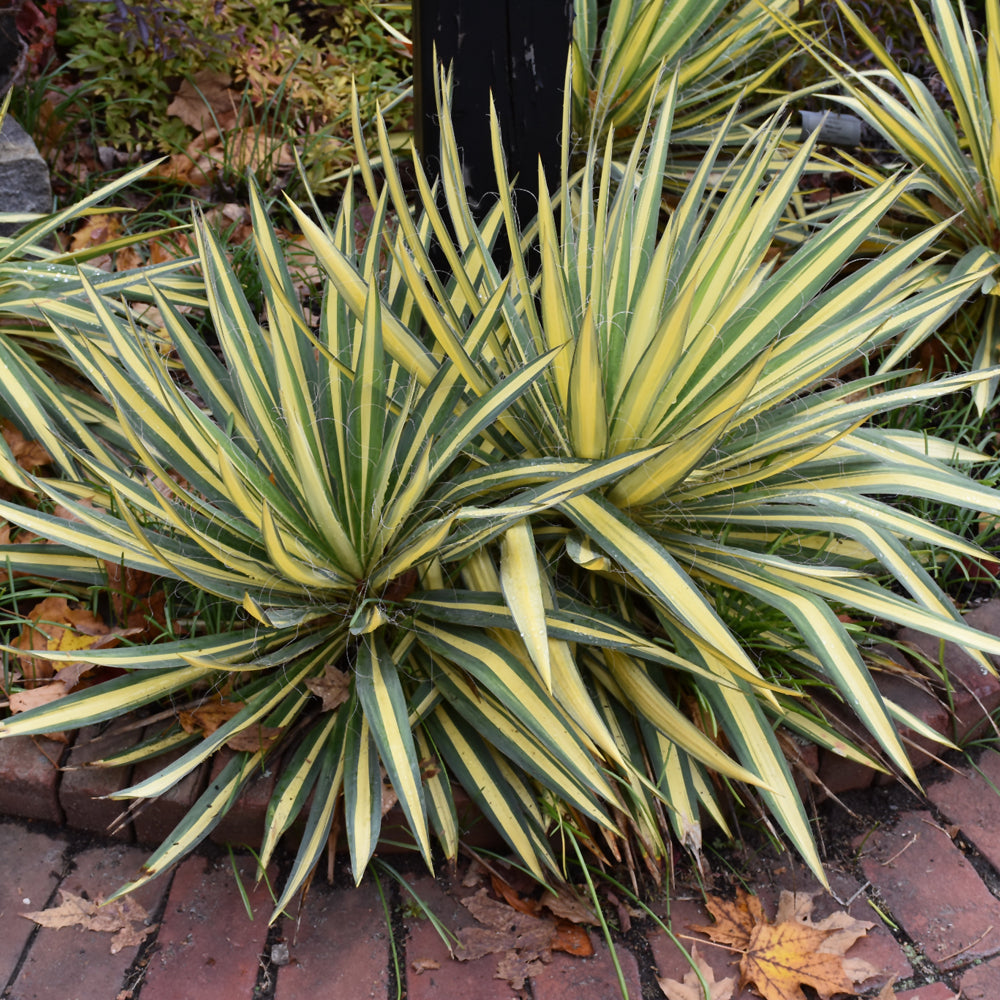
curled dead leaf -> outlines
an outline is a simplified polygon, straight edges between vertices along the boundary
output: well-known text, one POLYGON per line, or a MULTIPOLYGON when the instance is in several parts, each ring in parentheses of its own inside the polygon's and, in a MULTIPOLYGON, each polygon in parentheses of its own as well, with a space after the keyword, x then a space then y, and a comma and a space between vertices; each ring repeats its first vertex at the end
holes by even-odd
POLYGON ((686 973, 682 982, 667 978, 658 978, 658 983, 667 1000, 706 1000, 705 986, 708 990, 708 1000, 731 1000, 734 994, 736 982, 731 976, 717 982, 713 968, 702 957, 695 945, 691 950, 691 958, 697 969, 686 973))
POLYGON ((595 925, 599 923, 599 918, 591 905, 582 894, 570 886, 563 886, 558 893, 548 891, 543 894, 540 900, 540 905, 551 911, 555 916, 574 923, 595 925))
POLYGON ((60 888, 59 892, 61 900, 58 906, 39 911, 20 914, 43 927, 54 929, 73 926, 78 926, 86 930, 112 934, 109 953, 116 954, 123 949, 140 945, 158 925, 148 925, 148 913, 131 896, 104 904, 99 901, 92 901, 60 888))
POLYGON ((433 971, 441 968, 440 962, 432 959, 425 958, 423 959, 417 959, 411 962, 411 967, 416 974, 419 975, 426 971, 433 971))
POLYGON ((311 678, 305 681, 306 687, 322 700, 322 710, 327 711, 333 711, 348 699, 350 691, 351 678, 349 674, 331 664, 327 664, 323 677, 311 678))

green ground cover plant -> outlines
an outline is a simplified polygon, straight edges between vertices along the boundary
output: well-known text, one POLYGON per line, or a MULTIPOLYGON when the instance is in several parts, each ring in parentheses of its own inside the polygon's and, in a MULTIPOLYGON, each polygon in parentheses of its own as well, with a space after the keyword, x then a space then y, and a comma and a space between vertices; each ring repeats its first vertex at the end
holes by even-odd
MULTIPOLYGON (((818 851, 783 748, 791 734, 914 780, 899 727, 947 743, 878 691, 868 631, 903 624, 966 647, 987 669, 1000 641, 969 628, 942 585, 942 555, 984 564, 970 521, 1000 516, 1000 493, 956 467, 986 462, 946 419, 944 438, 899 416, 968 397, 997 373, 988 369, 924 381, 879 362, 894 345, 940 328, 983 293, 997 263, 990 247, 944 262, 936 254, 954 223, 949 218, 885 239, 894 211, 921 196, 907 172, 875 180, 785 242, 806 177, 821 162, 816 137, 798 143, 783 114, 757 125, 735 105, 714 127, 677 198, 668 164, 689 135, 683 76, 653 66, 627 25, 651 14, 621 5, 592 54, 600 94, 625 75, 645 91, 617 138, 608 117, 590 129, 584 157, 567 144, 558 177, 537 177, 537 215, 517 217, 494 115, 491 119, 498 201, 478 222, 470 209, 442 82, 440 178, 427 178, 418 159, 398 166, 394 122, 354 101, 349 130, 358 162, 331 217, 310 197, 286 204, 318 274, 305 292, 263 187, 249 179, 249 242, 235 252, 197 209, 187 236, 191 259, 106 273, 36 247, 43 234, 128 188, 138 171, 5 245, 13 292, 0 300, 0 404, 11 427, 44 451, 25 464, 8 433, 0 441, 0 514, 11 527, 4 608, 31 627, 5 640, 4 682, 11 698, 62 684, 61 694, 0 721, 0 736, 68 730, 146 710, 166 713, 163 729, 126 755, 129 762, 175 752, 153 776, 121 792, 123 802, 157 796, 216 756, 221 770, 135 884, 164 872, 211 831, 253 776, 280 768, 259 858, 263 871, 286 834, 297 854, 274 911, 280 914, 342 826, 358 879, 374 854, 387 805, 398 801, 416 851, 455 857, 461 836, 455 789, 462 788, 538 880, 563 875, 558 832, 569 830, 598 854, 661 874, 671 835, 698 855, 704 814, 731 836, 731 805, 755 800, 822 879, 818 851), (100 644, 34 601, 47 584, 72 604, 117 615, 100 644), (142 582, 138 624, 111 595, 125 577, 142 582), (24 322, 47 329, 41 353, 16 334, 24 322), (25 255, 56 267, 61 295, 25 255), (498 267, 492 252, 501 239, 512 249, 510 266, 498 267), (845 739, 844 712, 867 734, 845 739)), ((732 64, 767 23, 741 7, 720 31, 732 64)), ((564 135, 582 108, 579 88, 568 87, 564 135)))

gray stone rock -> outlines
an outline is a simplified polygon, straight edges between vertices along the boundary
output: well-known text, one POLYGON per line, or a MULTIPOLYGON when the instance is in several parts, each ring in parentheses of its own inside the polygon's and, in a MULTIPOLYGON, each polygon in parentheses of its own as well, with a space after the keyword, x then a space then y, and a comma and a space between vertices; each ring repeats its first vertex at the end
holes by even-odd
MULTIPOLYGON (((0 129, 0 212, 13 213, 49 213, 52 209, 52 196, 48 168, 31 138, 11 116, 7 114, 0 129)), ((23 223, 11 224, 0 224, 0 235, 8 236, 22 228, 23 223)))

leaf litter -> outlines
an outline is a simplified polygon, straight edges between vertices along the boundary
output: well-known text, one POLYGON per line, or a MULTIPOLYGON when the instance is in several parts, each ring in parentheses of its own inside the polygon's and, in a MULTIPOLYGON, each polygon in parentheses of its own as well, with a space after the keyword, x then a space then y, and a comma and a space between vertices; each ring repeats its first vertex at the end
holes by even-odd
MULTIPOLYGON (((740 953, 740 989, 750 986, 767 1000, 807 1000, 801 986, 810 986, 822 1000, 828 1000, 836 994, 856 995, 856 985, 882 971, 860 958, 847 956, 849 950, 874 924, 854 918, 845 911, 838 911, 817 922, 813 921, 814 894, 782 891, 774 921, 768 919, 759 898, 739 889, 735 899, 729 900, 709 895, 704 902, 715 923, 691 926, 691 930, 706 934, 712 942, 740 953)), ((682 981, 659 979, 660 987, 668 1000, 704 1000, 705 994, 699 975, 693 970, 682 981)), ((730 1000, 737 986, 731 978, 717 982, 711 969, 693 948, 693 959, 709 990, 709 1000, 730 1000)))
POLYGON ((536 976, 550 960, 554 950, 580 957, 593 955, 593 945, 582 923, 596 923, 596 915, 572 887, 564 887, 559 894, 548 892, 539 900, 522 895, 502 878, 494 875, 490 878, 494 896, 484 887, 459 900, 476 920, 478 925, 462 928, 456 933, 460 944, 453 952, 458 961, 469 961, 492 955, 499 958, 494 978, 507 981, 514 990, 522 989, 527 979, 536 976))
POLYGON ((125 948, 141 945, 149 934, 156 930, 158 924, 148 924, 149 917, 145 909, 130 896, 104 904, 99 900, 95 902, 60 888, 60 904, 44 910, 24 913, 20 915, 44 927, 54 929, 77 926, 82 929, 112 935, 109 945, 110 952, 113 956, 125 948))

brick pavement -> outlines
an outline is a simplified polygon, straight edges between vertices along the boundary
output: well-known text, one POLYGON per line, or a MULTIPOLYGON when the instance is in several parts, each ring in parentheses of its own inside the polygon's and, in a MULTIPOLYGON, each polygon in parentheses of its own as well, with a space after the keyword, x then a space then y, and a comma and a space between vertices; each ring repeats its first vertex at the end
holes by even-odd
MULTIPOLYGON (((518 991, 496 975, 498 956, 456 962, 435 929, 395 882, 383 874, 382 885, 392 916, 388 920, 375 882, 329 886, 318 878, 304 901, 269 929, 271 899, 265 886, 253 887, 253 858, 216 851, 196 855, 142 889, 138 899, 156 926, 144 941, 111 954, 111 933, 73 928, 38 928, 19 914, 56 904, 60 889, 97 899, 134 874, 145 856, 142 849, 107 838, 95 841, 45 821, 0 820, 0 998, 12 1000, 388 1000, 400 995, 412 1000, 611 1000, 619 995, 617 972, 599 930, 589 929, 595 956, 583 959, 557 953, 518 991)), ((818 894, 814 918, 842 909, 875 925, 849 954, 869 962, 879 973, 860 985, 862 997, 875 997, 891 981, 900 1000, 995 1000, 1000 996, 1000 874, 994 864, 1000 850, 1000 827, 990 821, 1000 807, 995 778, 1000 772, 1000 752, 986 749, 974 765, 951 772, 940 766, 929 773, 925 808, 904 809, 855 841, 855 854, 827 865, 833 895, 818 894)), ((659 997, 656 975, 681 979, 689 967, 683 952, 664 930, 635 916, 627 936, 616 930, 616 952, 631 1000, 659 997)), ((790 858, 763 854, 743 859, 743 877, 772 916, 780 889, 820 892, 817 882, 790 858)), ((407 882, 451 932, 476 923, 461 900, 476 891, 462 866, 450 879, 413 872, 407 882)), ((654 909, 685 948, 704 938, 690 927, 711 922, 697 892, 678 884, 672 899, 654 901, 654 909)), ((718 979, 736 973, 738 959, 717 948, 701 947, 718 979)), ((734 1000, 750 1000, 755 994, 744 988, 734 1000)), ((614 925, 620 912, 609 904, 607 911, 614 925)))
MULTIPOLYGON (((0 820, 0 999, 5 1000, 390 1000, 398 996, 411 1000, 610 1000, 619 995, 618 972, 599 930, 589 929, 595 956, 584 959, 558 954, 533 972, 522 991, 498 977, 495 956, 460 963, 394 880, 382 879, 389 917, 375 883, 326 885, 318 876, 307 897, 269 928, 270 897, 266 887, 253 887, 253 858, 208 847, 140 891, 151 932, 112 953, 110 933, 73 928, 40 928, 19 914, 56 905, 64 891, 97 899, 135 875, 149 850, 136 844, 167 832, 178 801, 154 802, 113 838, 99 831, 113 816, 106 803, 92 808, 87 798, 114 788, 115 774, 79 766, 91 757, 91 730, 61 741, 0 740, 0 820)), ((827 872, 834 896, 818 895, 815 917, 843 908, 875 925, 852 951, 879 971, 859 988, 873 998, 891 981, 900 1000, 998 1000, 1000 993, 1000 753, 988 748, 972 765, 950 770, 935 764, 923 772, 927 795, 872 825, 827 872)), ((651 922, 634 918, 628 934, 615 930, 615 951, 630 1000, 661 998, 656 976, 681 979, 689 966, 675 940, 651 922)), ((973 730, 1000 702, 1000 684, 957 656, 957 650, 924 645, 923 654, 946 660, 962 679, 956 698, 963 731, 973 730)), ((814 891, 820 886, 791 859, 762 856, 743 862, 742 876, 772 915, 779 890, 814 891)), ((459 871, 448 881, 417 872, 406 878, 451 932, 476 923, 461 900, 472 892, 459 871)), ((705 936, 693 933, 689 925, 711 923, 697 893, 679 883, 671 900, 654 906, 675 939, 687 947, 705 936)), ((838 791, 869 787, 868 796, 888 798, 891 790, 878 788, 876 778, 825 753, 817 764, 823 781, 838 791)), ((259 837, 260 803, 254 800, 223 829, 252 844, 259 837)), ((894 698, 929 722, 941 715, 932 699, 894 690, 894 698)), ((738 963, 719 948, 701 948, 719 978, 732 974, 738 963)), ((989 631, 1000 632, 1000 600, 972 612, 989 631)), ((624 912, 608 905, 612 924, 624 912)), ((734 1000, 747 1000, 755 994, 744 988, 734 1000)))

